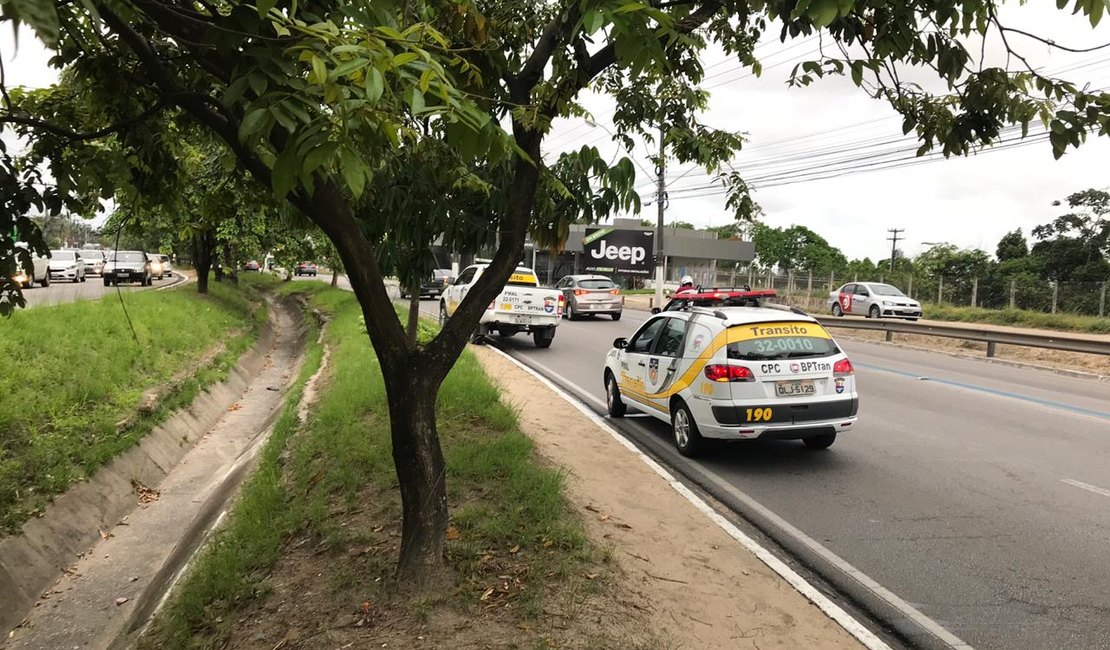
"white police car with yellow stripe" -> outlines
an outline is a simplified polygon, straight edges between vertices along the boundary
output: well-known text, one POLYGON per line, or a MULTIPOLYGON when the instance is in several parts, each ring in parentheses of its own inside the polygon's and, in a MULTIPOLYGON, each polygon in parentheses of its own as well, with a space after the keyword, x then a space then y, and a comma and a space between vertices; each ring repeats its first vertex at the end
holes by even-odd
POLYGON ((857 420, 858 401, 852 364, 826 330, 812 317, 780 307, 689 307, 655 314, 628 339, 618 338, 607 355, 604 376, 609 415, 620 418, 630 406, 671 423, 676 448, 685 456, 697 454, 706 438, 735 440, 746 439, 800 439, 811 449, 829 448, 839 433, 850 428, 857 420))

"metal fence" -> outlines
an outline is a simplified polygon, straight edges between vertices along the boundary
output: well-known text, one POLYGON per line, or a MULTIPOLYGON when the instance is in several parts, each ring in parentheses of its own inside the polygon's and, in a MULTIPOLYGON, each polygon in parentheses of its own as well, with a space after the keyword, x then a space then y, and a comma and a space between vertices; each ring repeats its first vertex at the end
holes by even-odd
POLYGON ((800 272, 776 273, 753 269, 717 273, 715 286, 739 286, 747 284, 753 288, 774 288, 787 302, 809 310, 820 310, 826 306, 829 294, 850 281, 884 282, 895 286, 911 297, 922 302, 959 306, 975 306, 994 309, 1014 308, 1049 313, 1068 313, 1104 317, 1108 315, 1108 282, 1051 282, 1029 275, 976 278, 933 276, 895 272, 866 277, 800 272))

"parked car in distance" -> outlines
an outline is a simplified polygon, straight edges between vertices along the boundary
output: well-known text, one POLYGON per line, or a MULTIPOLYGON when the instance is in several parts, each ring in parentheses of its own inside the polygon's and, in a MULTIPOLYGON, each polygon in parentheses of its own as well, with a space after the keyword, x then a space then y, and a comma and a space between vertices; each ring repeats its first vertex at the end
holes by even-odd
POLYGON ((103 276, 104 286, 116 285, 122 282, 138 282, 144 286, 150 286, 152 282, 151 262, 146 253, 139 251, 114 251, 105 264, 103 276))
POLYGON ((254 260, 250 260, 243 265, 243 271, 251 271, 260 272, 260 266, 258 262, 254 260))
POLYGON ((75 283, 86 281, 86 273, 85 264, 78 250, 52 250, 50 255, 49 272, 50 276, 69 280, 75 283))
POLYGON ((85 262, 86 268, 86 274, 91 274, 99 276, 103 274, 103 268, 106 256, 104 251, 96 249, 84 249, 79 251, 80 255, 85 262))
POLYGON ((619 286, 606 276, 596 275, 570 275, 562 278, 553 287, 562 291, 566 301, 564 316, 574 321, 581 316, 596 314, 607 314, 617 321, 621 318, 623 306, 619 286))
POLYGON ((158 257, 160 258, 164 274, 172 276, 173 272, 172 262, 169 256, 164 254, 159 254, 158 257))
MULTIPOLYGON (((434 269, 431 276, 426 278, 422 281, 419 289, 421 298, 426 297, 436 298, 442 295, 447 286, 447 281, 451 276, 451 269, 434 269)), ((401 298, 408 298, 410 295, 406 289, 401 289, 400 294, 401 298)))
MULTIPOLYGON (((39 284, 43 287, 49 286, 50 282, 50 278, 49 265, 50 261, 48 257, 36 255, 31 253, 32 264, 30 269, 24 269, 16 257, 16 273, 11 279, 23 288, 32 288, 35 283, 39 284)), ((29 250, 27 244, 23 242, 16 242, 15 247, 29 250)))
POLYGON ((310 276, 315 277, 317 274, 317 266, 314 262, 308 261, 302 261, 295 266, 294 275, 299 276, 310 276))
POLYGON ((160 254, 148 253, 146 255, 150 262, 151 274, 152 279, 160 280, 164 278, 165 272, 161 260, 160 254))
POLYGON ((855 282, 846 284, 828 295, 827 306, 833 315, 839 317, 848 314, 864 315, 869 318, 894 317, 914 321, 923 316, 920 303, 908 297, 895 287, 889 284, 874 282, 855 282))

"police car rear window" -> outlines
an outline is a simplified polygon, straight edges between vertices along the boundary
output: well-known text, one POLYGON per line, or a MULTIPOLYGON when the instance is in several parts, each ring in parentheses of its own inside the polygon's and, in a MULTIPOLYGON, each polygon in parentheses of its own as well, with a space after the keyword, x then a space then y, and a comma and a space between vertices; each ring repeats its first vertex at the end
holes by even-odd
POLYGON ((769 360, 825 357, 839 353, 839 349, 827 332, 816 323, 790 322, 782 323, 757 323, 735 326, 729 329, 727 348, 727 355, 729 359, 750 360, 769 360))

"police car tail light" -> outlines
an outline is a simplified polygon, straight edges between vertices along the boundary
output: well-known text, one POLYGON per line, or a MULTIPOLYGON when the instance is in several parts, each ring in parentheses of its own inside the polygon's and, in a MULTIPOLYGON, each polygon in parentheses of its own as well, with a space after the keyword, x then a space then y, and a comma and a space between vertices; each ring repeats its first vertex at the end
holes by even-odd
POLYGON ((559 314, 562 314, 565 308, 566 300, 565 296, 560 293, 558 300, 558 304, 557 308, 559 314))
POLYGON ((745 382, 754 381, 754 375, 751 370, 745 367, 720 364, 714 364, 705 366, 704 373, 709 380, 716 382, 745 382))
POLYGON ((854 374, 854 369, 851 363, 846 357, 834 363, 833 372, 834 376, 845 376, 854 374))

